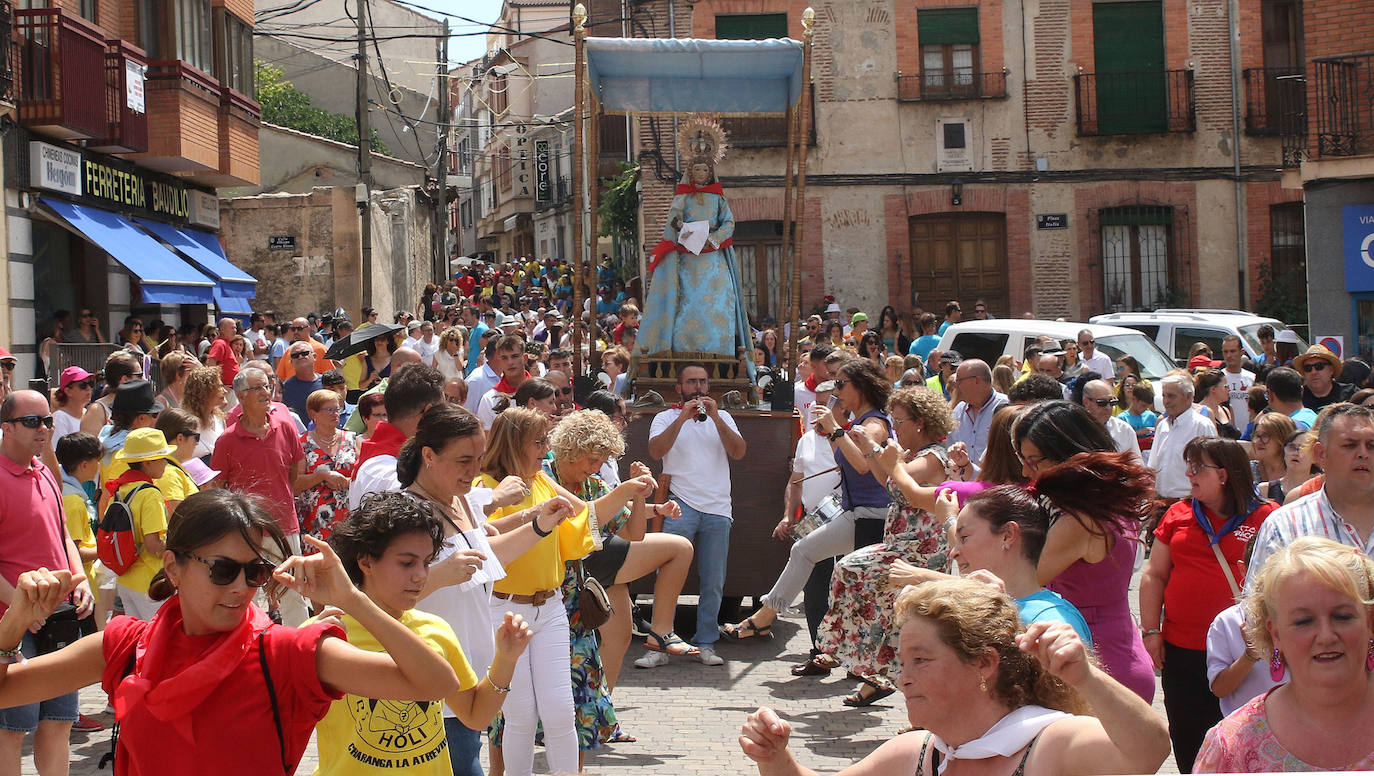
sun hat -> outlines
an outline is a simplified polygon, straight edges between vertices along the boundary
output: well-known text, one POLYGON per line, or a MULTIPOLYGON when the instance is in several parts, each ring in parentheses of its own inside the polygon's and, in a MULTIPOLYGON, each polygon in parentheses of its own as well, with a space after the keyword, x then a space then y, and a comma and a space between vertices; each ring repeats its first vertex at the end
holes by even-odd
POLYGON ((115 453, 113 460, 128 463, 148 461, 164 458, 172 454, 176 449, 172 446, 168 445, 163 432, 155 428, 142 428, 129 432, 125 439, 123 447, 115 453))
POLYGON ((832 313, 838 313, 842 312, 840 306, 836 302, 831 302, 827 307, 825 311, 827 314, 832 313))
POLYGON ((94 376, 89 372, 78 366, 70 366, 63 370, 60 376, 59 387, 64 390, 72 383, 88 379, 94 376))
POLYGON ((867 314, 863 312, 857 312, 852 315, 851 321, 851 325, 857 323, 861 321, 867 322, 868 318, 867 314))
POLYGON ((1293 368, 1300 372, 1304 371, 1305 364, 1313 358, 1327 361, 1331 366, 1334 378, 1339 377, 1343 367, 1342 361, 1323 345, 1313 344, 1302 354, 1294 358, 1292 362, 1293 368))
POLYGON ((1297 334, 1291 330, 1285 329, 1277 332, 1275 336, 1275 343, 1283 343, 1297 345, 1301 344, 1297 334))

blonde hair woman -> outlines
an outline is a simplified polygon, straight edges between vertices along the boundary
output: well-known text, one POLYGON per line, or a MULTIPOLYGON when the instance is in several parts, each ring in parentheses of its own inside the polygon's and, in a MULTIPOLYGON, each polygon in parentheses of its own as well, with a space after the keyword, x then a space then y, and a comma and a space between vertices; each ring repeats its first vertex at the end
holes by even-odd
POLYGON ((197 417, 199 424, 198 432, 201 436, 194 453, 197 458, 207 458, 213 451, 216 441, 226 428, 224 409, 227 402, 218 367, 198 367, 187 376, 183 392, 181 408, 189 411, 197 417))

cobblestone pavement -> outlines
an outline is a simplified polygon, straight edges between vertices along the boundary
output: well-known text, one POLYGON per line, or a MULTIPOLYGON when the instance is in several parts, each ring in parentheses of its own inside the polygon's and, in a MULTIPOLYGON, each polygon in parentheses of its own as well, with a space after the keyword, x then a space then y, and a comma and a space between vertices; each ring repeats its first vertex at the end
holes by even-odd
MULTIPOLYGON (((707 667, 687 658, 676 658, 666 667, 638 670, 630 663, 643 652, 632 645, 615 698, 623 730, 639 738, 638 742, 604 747, 587 756, 586 774, 669 774, 689 776, 756 772, 735 741, 744 716, 761 705, 771 706, 793 725, 792 749, 802 763, 822 773, 834 773, 863 756, 908 724, 899 693, 867 709, 849 709, 839 701, 855 687, 838 669, 827 678, 794 678, 787 669, 805 658, 809 644, 802 616, 784 616, 773 628, 774 638, 718 643, 718 653, 727 661, 723 667, 707 667)), ((72 734, 72 775, 110 774, 95 768, 100 755, 108 751, 110 733, 72 734)), ((90 688, 82 692, 82 710, 88 714, 104 711, 105 699, 98 689, 90 688)), ((313 741, 297 773, 310 774, 317 763, 313 741)), ((1160 773, 1178 773, 1171 756, 1160 773)), ((23 774, 33 776, 32 759, 26 755, 23 774)), ((1154 706, 1163 715, 1159 692, 1154 706)), ((537 758, 537 770, 544 768, 542 755, 537 758)), ((112 718, 102 714, 97 717, 108 724, 112 718)))

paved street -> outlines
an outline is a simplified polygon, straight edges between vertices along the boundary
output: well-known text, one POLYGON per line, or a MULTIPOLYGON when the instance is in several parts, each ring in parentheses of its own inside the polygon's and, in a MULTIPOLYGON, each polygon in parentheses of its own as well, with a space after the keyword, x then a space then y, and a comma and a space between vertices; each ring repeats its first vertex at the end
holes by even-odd
MULTIPOLYGON (((787 668, 806 657, 808 644, 803 617, 796 615, 782 619, 773 627, 774 638, 719 644, 719 652, 727 661, 723 667, 707 667, 681 657, 665 668, 637 670, 630 663, 642 653, 632 646, 615 699, 623 728, 640 741, 601 748, 586 761, 587 774, 665 774, 698 775, 754 772, 735 740, 744 715, 761 705, 770 705, 794 726, 792 746, 802 763, 822 773, 834 773, 869 752, 907 725, 899 693, 866 710, 842 707, 840 698, 855 688, 838 670, 822 679, 791 677, 787 668)), ((95 768, 101 754, 109 750, 109 731, 92 734, 73 733, 73 775, 109 774, 95 768)), ((97 690, 89 689, 82 693, 82 709, 88 713, 103 710, 106 701, 97 690)), ((316 765, 316 752, 312 742, 297 773, 310 774, 316 765)), ((1171 757, 1160 773, 1177 773, 1171 757)), ((36 774, 26 756, 24 776, 36 774)), ((1155 706, 1162 716, 1163 710, 1157 693, 1155 706)), ((536 768, 544 767, 541 754, 536 768)))

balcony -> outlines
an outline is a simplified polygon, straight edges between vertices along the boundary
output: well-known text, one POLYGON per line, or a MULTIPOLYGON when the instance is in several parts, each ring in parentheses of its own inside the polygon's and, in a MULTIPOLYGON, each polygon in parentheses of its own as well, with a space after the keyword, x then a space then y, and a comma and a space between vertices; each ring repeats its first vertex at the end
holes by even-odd
POLYGON ((910 75, 897 74, 898 100, 902 102, 947 101, 989 99, 1002 99, 1007 97, 1006 69, 998 72, 984 73, 954 73, 934 72, 910 75))
POLYGON ((148 147, 148 121, 145 89, 143 80, 147 65, 146 57, 141 50, 122 40, 112 39, 106 41, 105 64, 106 106, 108 131, 87 146, 92 150, 108 153, 133 153, 146 151, 148 147))
POLYGON ((99 29, 77 16, 56 8, 17 10, 18 113, 20 125, 39 133, 66 140, 88 139, 104 137, 108 130, 105 78, 105 41, 99 29))
POLYGON ((1317 157, 1342 157, 1374 154, 1374 53, 1359 54, 1313 60, 1312 105, 1314 115, 1313 129, 1316 141, 1314 150, 1317 157))
POLYGON ((536 211, 555 209, 561 207, 569 202, 571 198, 571 179, 566 176, 558 176, 550 181, 550 197, 547 201, 536 202, 536 211))
POLYGON ((201 173, 218 171, 220 162, 219 114, 221 99, 221 87, 215 79, 181 60, 156 60, 149 63, 145 84, 146 112, 149 118, 150 143, 147 152, 134 156, 140 164, 151 169, 174 173, 201 173))
POLYGON ((256 101, 228 87, 221 87, 217 129, 219 140, 218 164, 216 169, 191 173, 188 177, 196 183, 216 187, 257 185, 260 181, 258 134, 261 124, 261 107, 256 101))
POLYGON ((14 13, 12 5, 5 0, 0 0, 0 102, 11 103, 15 100, 15 68, 13 48, 14 34, 14 13))
POLYGON ((1282 159, 1284 167, 1295 167, 1299 165, 1305 151, 1307 135, 1307 114, 1306 77, 1302 68, 1251 68, 1243 71, 1246 106, 1245 121, 1246 133, 1253 136, 1272 136, 1282 138, 1282 159))
POLYGON ((1076 103, 1076 125, 1078 136, 1097 136, 1191 132, 1195 130, 1195 114, 1193 73, 1190 69, 1137 73, 1079 73, 1074 76, 1076 103))
MULTIPOLYGON (((720 124, 726 131, 730 146, 737 148, 784 147, 787 141, 788 120, 786 116, 764 116, 762 117, 730 117, 720 119, 720 124)), ((807 142, 809 146, 815 146, 817 141, 815 114, 815 91, 813 83, 811 87, 810 111, 807 142)))

